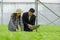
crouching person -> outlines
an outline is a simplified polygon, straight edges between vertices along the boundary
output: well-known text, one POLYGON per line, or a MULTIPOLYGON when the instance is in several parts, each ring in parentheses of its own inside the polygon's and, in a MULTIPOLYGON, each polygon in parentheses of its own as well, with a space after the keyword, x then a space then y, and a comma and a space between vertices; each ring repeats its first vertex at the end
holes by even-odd
POLYGON ((25 31, 27 31, 30 32, 34 30, 30 29, 34 24, 35 26, 35 22, 36 16, 34 14, 35 10, 33 8, 29 8, 31 9, 27 12, 23 13, 22 20, 23 18, 24 30, 25 31))
POLYGON ((22 32, 24 27, 23 26, 21 15, 21 12, 23 12, 19 9, 17 9, 15 14, 14 12, 11 16, 8 26, 8 30, 11 31, 17 31, 18 29, 18 25, 20 25, 22 32))

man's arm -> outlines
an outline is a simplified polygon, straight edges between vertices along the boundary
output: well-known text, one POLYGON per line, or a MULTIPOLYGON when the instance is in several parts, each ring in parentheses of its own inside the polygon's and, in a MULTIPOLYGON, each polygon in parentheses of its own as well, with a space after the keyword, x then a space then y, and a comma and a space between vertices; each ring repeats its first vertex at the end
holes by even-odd
POLYGON ((31 24, 34 25, 35 25, 36 16, 33 16, 33 19, 31 24))
POLYGON ((34 15, 31 22, 32 23, 27 25, 29 26, 27 27, 32 28, 33 25, 35 25, 35 21, 36 17, 34 15))

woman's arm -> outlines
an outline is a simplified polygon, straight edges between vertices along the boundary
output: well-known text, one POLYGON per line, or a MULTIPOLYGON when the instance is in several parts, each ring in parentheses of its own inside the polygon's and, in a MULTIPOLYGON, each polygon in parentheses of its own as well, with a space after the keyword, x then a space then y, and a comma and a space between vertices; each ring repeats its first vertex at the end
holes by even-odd
POLYGON ((10 22, 14 29, 16 29, 16 26, 14 24, 14 20, 15 20, 12 14, 10 21, 10 22))
POLYGON ((19 24, 22 32, 23 30, 24 32, 24 27, 22 19, 22 18, 21 16, 19 21, 20 23, 19 24))

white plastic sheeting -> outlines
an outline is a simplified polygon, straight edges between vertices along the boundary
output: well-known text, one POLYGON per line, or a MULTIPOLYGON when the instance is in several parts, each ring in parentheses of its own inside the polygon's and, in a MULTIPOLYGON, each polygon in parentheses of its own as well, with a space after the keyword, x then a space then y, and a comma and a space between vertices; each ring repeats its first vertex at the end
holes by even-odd
MULTIPOLYGON (((35 2, 35 0, 2 0, 5 2, 35 2)), ((60 0, 39 0, 42 2, 53 3, 60 3, 60 0)))
MULTIPOLYGON (((40 13, 38 16, 38 21, 39 21, 39 24, 49 24, 50 22, 51 24, 55 23, 54 24, 60 25, 59 21, 60 22, 60 19, 57 19, 58 17, 55 15, 45 7, 43 5, 39 5, 38 9, 39 9, 39 13, 40 13), (45 17, 47 17, 51 22, 48 21, 45 17), (53 22, 54 20, 56 20, 55 22, 53 22), (42 14, 41 16, 40 14, 42 14), (43 17, 42 15, 44 15, 43 17), (53 23, 51 23, 52 21, 53 23), (44 17, 44 16, 46 16, 44 17), (57 19, 57 20, 56 19, 57 19)), ((55 12, 58 15, 60 16, 60 4, 58 5, 57 4, 45 4, 48 7, 55 12)))
POLYGON ((4 4, 3 7, 3 23, 6 24, 9 22, 11 14, 16 10, 16 8, 14 4, 4 4))
MULTIPOLYGON (((18 8, 22 9, 23 12, 25 12, 28 11, 30 8, 34 8, 35 9, 35 4, 32 3, 32 4, 17 4, 17 3, 14 4, 8 4, 9 3, 3 4, 3 24, 8 24, 9 22, 11 14, 14 13, 16 9, 18 9, 18 8)), ((51 12, 41 4, 39 4, 39 6, 38 6, 38 12, 39 14, 38 14, 38 22, 39 24, 48 24, 51 23, 45 17, 47 17, 51 22, 54 21, 55 19, 59 18, 51 12), (41 13, 42 15, 40 15, 41 13), (43 17, 42 15, 44 15, 43 17), (44 16, 46 16, 44 17, 44 16)), ((44 5, 48 6, 51 9, 52 9, 56 14, 60 16, 60 4, 49 4, 48 3, 44 5)), ((4 2, 34 2, 35 0, 3 0, 4 2)), ((60 25, 60 19, 57 20, 51 24, 55 23, 56 25, 60 25)), ((49 0, 49 2, 54 3, 55 2, 57 3, 58 2, 59 3, 60 2, 60 0, 58 1, 58 0, 49 0)), ((1 23, 1 14, 2 12, 1 12, 1 5, 0 5, 0 23, 1 23)), ((42 2, 48 2, 47 0, 41 0, 42 2)))
POLYGON ((2 0, 0 0, 0 1, 1 1, 2 0))
POLYGON ((23 12, 27 12, 32 6, 32 8, 34 8, 34 4, 28 4, 30 5, 22 4, 4 4, 3 7, 3 22, 4 24, 8 24, 8 23, 10 19, 11 14, 15 12, 16 9, 22 9, 23 12), (31 6, 31 7, 30 7, 30 6, 31 6))
POLYGON ((2 0, 5 2, 35 2, 35 0, 2 0))
POLYGON ((52 3, 60 3, 60 0, 40 0, 41 2, 52 3))
MULTIPOLYGON (((24 12, 28 11, 31 7, 35 9, 35 8, 34 4, 4 4, 3 7, 3 22, 4 24, 8 24, 10 17, 13 12, 15 12, 15 10, 19 8, 22 9, 23 13, 24 12)), ((38 8, 39 9, 39 13, 43 14, 45 17, 43 17, 43 16, 39 14, 38 17, 38 23, 41 24, 46 24, 51 23, 45 18, 46 16, 49 20, 53 21, 59 17, 56 16, 46 8, 42 5, 40 4, 38 8)), ((50 4, 44 4, 46 5, 55 12, 60 16, 59 12, 60 13, 59 9, 60 11, 59 7, 60 9, 60 5, 50 4), (52 6, 51 7, 51 5, 52 5, 52 6)), ((60 20, 60 19, 54 22, 54 23, 58 25, 59 24, 60 26, 60 21, 59 23, 60 20)), ((52 22, 52 24, 53 24, 53 23, 52 22)))

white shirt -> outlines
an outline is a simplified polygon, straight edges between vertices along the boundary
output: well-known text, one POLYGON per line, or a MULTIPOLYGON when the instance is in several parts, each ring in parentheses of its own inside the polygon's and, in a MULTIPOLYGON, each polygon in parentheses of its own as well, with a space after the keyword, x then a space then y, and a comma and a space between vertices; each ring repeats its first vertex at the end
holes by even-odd
POLYGON ((29 21, 31 17, 32 16, 29 16, 29 21))

